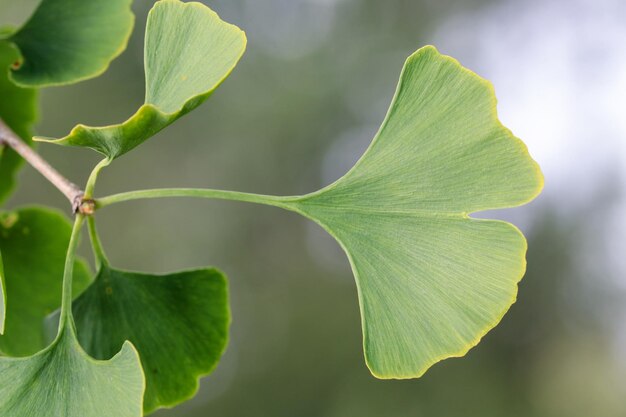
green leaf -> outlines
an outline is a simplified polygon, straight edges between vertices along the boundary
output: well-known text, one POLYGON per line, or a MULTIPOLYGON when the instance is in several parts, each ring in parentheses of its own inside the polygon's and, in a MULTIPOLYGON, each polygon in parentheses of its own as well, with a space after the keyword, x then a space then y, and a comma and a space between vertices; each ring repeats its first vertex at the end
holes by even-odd
MULTIPOLYGON (((63 215, 51 210, 36 208, 25 208, 16 211, 0 212, 0 250, 4 262, 5 284, 7 303, 5 334, 0 337, 0 351, 11 356, 28 356, 43 349, 46 345, 44 318, 59 307, 61 303, 63 270, 66 252, 71 232, 71 226, 63 215)), ((88 268, 84 262, 77 261, 74 271, 74 294, 80 293, 91 281, 88 268)))
POLYGON ((56 140, 41 138, 36 139, 68 146, 89 147, 113 159, 131 150, 204 102, 232 71, 243 54, 246 46, 245 34, 238 28, 221 20, 215 12, 200 3, 183 3, 177 0, 161 0, 155 4, 149 15, 146 31, 145 53, 146 95, 145 103, 132 117, 122 124, 98 128, 78 125, 64 138, 56 140))
POLYGON ((105 72, 111 61, 123 52, 130 36, 134 21, 134 16, 130 8, 132 0, 43 0, 32 16, 25 25, 9 38, 13 42, 18 46, 21 52, 21 65, 12 74, 13 80, 20 85, 30 87, 38 87, 68 84, 95 77, 105 72))
POLYGON ((516 298, 517 286, 525 271, 526 240, 515 227, 505 222, 470 219, 468 214, 476 211, 522 205, 539 194, 544 180, 538 166, 531 158, 524 144, 497 120, 495 97, 491 85, 450 58, 439 54, 434 47, 424 47, 407 60, 391 109, 378 134, 364 155, 350 172, 333 184, 318 192, 290 200, 291 207, 317 222, 338 240, 348 256, 357 281, 362 317, 366 361, 373 374, 382 378, 409 378, 421 376, 430 366, 444 358, 462 356, 499 322, 516 298))
POLYGON ((214 269, 195 270, 160 276, 118 271, 104 265, 95 281, 72 305, 80 342, 89 354, 98 359, 109 359, 127 339, 136 346, 140 354, 146 378, 146 390, 143 408, 147 414, 160 407, 170 407, 191 398, 198 389, 198 378, 209 373, 214 369, 226 346, 230 321, 226 278, 222 273, 214 269))
POLYGON ((0 415, 15 417, 53 416, 64 417, 140 417, 142 413, 141 409, 144 380, 138 355, 130 343, 126 343, 114 358, 105 362, 93 360, 82 350, 70 325, 61 331, 59 336, 51 346, 36 355, 26 358, 0 358, 0 415))
MULTIPOLYGON (((37 117, 37 94, 36 90, 18 87, 9 80, 8 67, 19 59, 19 54, 13 45, 0 40, 0 118, 17 134, 27 143, 31 143, 31 128, 37 117)), ((4 149, 0 145, 0 204, 4 201, 15 186, 15 175, 23 160, 11 149, 4 149)))

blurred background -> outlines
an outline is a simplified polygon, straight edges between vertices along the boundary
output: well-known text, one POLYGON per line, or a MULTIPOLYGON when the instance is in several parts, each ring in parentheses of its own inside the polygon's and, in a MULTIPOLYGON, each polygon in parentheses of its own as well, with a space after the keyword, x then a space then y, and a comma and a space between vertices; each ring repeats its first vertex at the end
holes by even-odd
MULTIPOLYGON (((156 412, 156 417, 245 416, 268 417, 468 417, 573 417, 626 416, 626 181, 626 1, 616 0, 205 0, 225 19, 247 30, 249 50, 232 76, 205 105, 118 161, 102 175, 97 194, 164 186, 207 187, 283 195, 311 192, 341 176, 363 152, 384 116, 405 58, 424 44, 432 44, 495 84, 501 121, 526 142, 546 175, 546 191, 534 202, 521 208, 487 214, 517 223, 529 238, 528 271, 520 287, 519 299, 500 325, 463 359, 451 359, 434 366, 421 380, 379 382, 370 375, 363 361, 357 297, 349 263, 335 242, 313 223, 277 209, 225 202, 182 200, 126 203, 98 213, 104 244, 115 267, 162 273, 188 267, 216 265, 230 276, 233 315, 232 340, 219 368, 202 382, 198 397, 178 408, 156 412)), ((121 122, 143 102, 142 42, 145 17, 153 1, 136 0, 137 25, 128 49, 103 77, 68 88, 44 90, 38 134, 61 137, 77 123, 98 124, 121 122)), ((95 152, 40 146, 41 153, 72 180, 82 184, 98 158, 95 152)), ((8 205, 48 204, 67 210, 63 197, 29 167, 20 172, 22 187, 8 205)), ((37 0, 0 0, 2 22, 22 23, 36 5, 37 0)))

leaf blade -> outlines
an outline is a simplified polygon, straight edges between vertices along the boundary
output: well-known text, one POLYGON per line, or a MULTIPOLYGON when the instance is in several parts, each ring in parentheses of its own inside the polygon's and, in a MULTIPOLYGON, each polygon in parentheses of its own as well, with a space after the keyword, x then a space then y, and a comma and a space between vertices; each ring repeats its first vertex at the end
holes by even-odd
POLYGON ((198 389, 198 378, 212 372, 226 347, 230 320, 227 286, 225 276, 215 269, 192 270, 160 276, 119 271, 104 266, 96 280, 73 304, 79 340, 88 353, 97 359, 108 359, 127 340, 133 343, 140 353, 146 380, 144 411, 149 413, 159 408, 173 406, 192 397, 198 389))
POLYGON ((516 297, 518 283, 525 271, 526 241, 517 228, 505 222, 470 219, 468 213, 480 210, 510 207, 526 203, 538 195, 543 185, 543 178, 537 164, 529 155, 526 146, 497 120, 495 97, 491 85, 450 58, 440 55, 434 47, 424 47, 407 59, 394 100, 378 134, 357 164, 339 180, 317 192, 289 200, 293 210, 317 222, 339 242, 350 260, 358 287, 367 366, 376 377, 401 379, 419 377, 433 364, 445 358, 462 356, 499 322, 516 297))
POLYGON ((9 38, 20 48, 23 62, 20 67, 12 72, 12 80, 20 85, 30 87, 43 87, 70 84, 95 77, 105 72, 111 61, 121 54, 126 47, 134 22, 134 16, 130 7, 133 0, 109 0, 105 2, 90 0, 43 0, 26 24, 9 38))
POLYGON ((104 127, 91 127, 79 125, 72 130, 68 136, 59 139, 35 138, 39 140, 67 146, 89 147, 112 159, 116 158, 131 150, 204 102, 230 74, 245 51, 246 41, 245 34, 238 28, 221 20, 215 12, 200 3, 184 3, 177 0, 159 0, 149 14, 146 32, 145 54, 146 74, 146 102, 133 116, 123 123, 104 127))
MULTIPOLYGON (((15 48, 7 42, 0 40, 0 98, 0 117, 25 143, 32 144, 32 127, 37 119, 37 90, 19 87, 9 80, 8 67, 18 59, 19 54, 15 48)), ((15 186, 15 176, 23 161, 12 149, 0 147, 0 204, 8 197, 15 186)))
POLYGON ((30 417, 36 415, 49 415, 69 417, 140 417, 142 413, 141 409, 144 381, 138 354, 131 344, 126 343, 115 357, 109 361, 95 361, 87 356, 79 345, 74 334, 69 328, 64 328, 50 347, 30 357, 22 358, 0 358, 0 414, 18 417, 30 417))
POLYGON ((392 104, 380 130, 363 156, 349 172, 333 184, 304 198, 316 197, 315 204, 324 204, 326 198, 334 203, 371 210, 365 199, 359 198, 364 194, 382 204, 378 206, 378 210, 399 211, 403 210, 446 213, 468 213, 489 209, 506 208, 524 204, 535 198, 542 189, 543 177, 539 166, 530 156, 526 145, 498 121, 494 90, 490 83, 462 66, 455 59, 442 55, 433 46, 426 46, 407 58, 392 104))

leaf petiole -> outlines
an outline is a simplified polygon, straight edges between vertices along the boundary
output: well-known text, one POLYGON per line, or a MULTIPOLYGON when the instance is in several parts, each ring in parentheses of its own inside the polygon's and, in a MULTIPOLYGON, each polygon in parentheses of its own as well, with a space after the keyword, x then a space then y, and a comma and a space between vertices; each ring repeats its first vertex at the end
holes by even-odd
POLYGON ((105 266, 109 265, 109 262, 100 239, 93 216, 88 216, 87 220, 89 233, 91 244, 96 262, 97 269, 100 270, 103 265, 105 266))
POLYGON ((295 208, 293 203, 297 197, 289 197, 271 196, 249 193, 211 189, 177 188, 167 188, 165 189, 155 189, 132 191, 108 196, 96 200, 96 208, 99 209, 118 203, 135 200, 165 198, 182 197, 216 199, 246 202, 273 206, 293 211, 295 208))
POLYGON ((110 165, 111 161, 109 158, 105 158, 96 165, 92 171, 89 177, 85 188, 84 199, 89 199, 93 198, 96 183, 101 170, 110 165))
POLYGON ((62 301, 59 328, 59 333, 63 330, 68 323, 73 325, 72 310, 72 288, 74 267, 76 256, 76 251, 79 241, 80 233, 84 220, 84 216, 77 213, 71 235, 66 257, 63 281, 62 301))

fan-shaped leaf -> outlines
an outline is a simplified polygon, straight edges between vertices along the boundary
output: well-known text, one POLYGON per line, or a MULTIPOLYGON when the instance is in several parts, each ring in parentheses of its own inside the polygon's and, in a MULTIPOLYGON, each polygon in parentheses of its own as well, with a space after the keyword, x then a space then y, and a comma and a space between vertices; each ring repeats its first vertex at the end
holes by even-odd
MULTIPOLYGON (((61 305, 62 279, 66 249, 71 235, 71 227, 65 217, 55 211, 36 208, 26 208, 15 211, 0 212, 0 250, 4 263, 7 316, 4 336, 0 336, 0 351, 11 356, 27 356, 39 351, 46 346, 45 340, 44 318, 61 305)), ((89 285, 91 280, 87 265, 79 260, 74 269, 74 293, 77 294, 89 285)))
POLYGON ((0 415, 14 417, 54 416, 59 417, 141 417, 142 397, 144 389, 144 380, 138 355, 130 343, 126 343, 114 358, 105 362, 92 360, 80 347, 70 325, 62 330, 59 336, 51 346, 36 355, 25 358, 0 358, 0 415))
POLYGON ((337 182, 318 192, 291 200, 292 208, 317 222, 337 239, 348 255, 357 281, 362 314, 366 360, 372 372, 380 378, 407 378, 420 376, 434 363, 444 358, 463 355, 497 324, 515 300, 518 282, 524 274, 526 245, 524 237, 515 227, 503 222, 470 219, 468 213, 523 204, 534 198, 542 188, 542 174, 523 143, 502 126, 497 118, 495 98, 490 84, 464 68, 457 61, 439 54, 434 47, 425 47, 408 58, 392 106, 377 136, 356 166, 337 182))
MULTIPOLYGON (((18 87, 9 80, 9 66, 18 60, 20 54, 10 43, 0 40, 0 118, 17 134, 27 143, 31 143, 31 127, 36 122, 37 108, 37 94, 36 90, 18 87)), ((15 175, 23 160, 12 150, 0 147, 0 204, 4 201, 15 186, 15 175)))
MULTIPOLYGON (((51 141, 60 145, 89 147, 113 159, 129 151, 201 104, 228 76, 244 53, 246 42, 245 34, 238 28, 221 20, 215 12, 200 3, 183 3, 177 0, 161 0, 155 4, 149 15, 146 31, 145 53, 146 95, 145 103, 136 114, 122 124, 98 128, 79 125, 65 138, 51 141)), ((43 137, 36 140, 50 140, 43 137)))
POLYGON ((147 413, 164 406, 172 406, 191 398, 198 389, 198 378, 211 372, 216 365, 226 346, 230 319, 226 279, 220 272, 214 269, 195 270, 160 276, 118 271, 104 266, 95 281, 72 305, 80 342, 89 354, 99 359, 109 359, 127 339, 136 346, 140 354, 146 378, 146 389, 144 408, 147 413))
POLYGON ((19 47, 22 56, 19 67, 14 70, 12 77, 15 82, 23 86, 38 87, 73 83, 100 75, 106 70, 110 62, 124 50, 133 27, 134 17, 130 8, 132 0, 43 0, 32 16, 25 25, 9 38, 13 42, 19 47))

